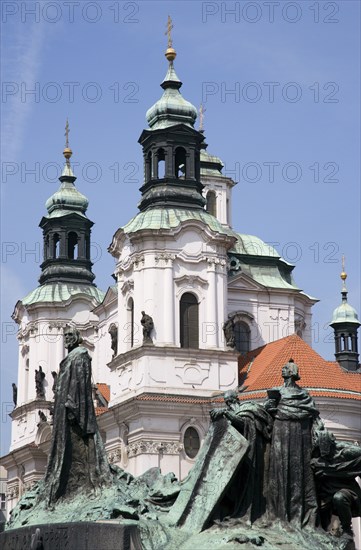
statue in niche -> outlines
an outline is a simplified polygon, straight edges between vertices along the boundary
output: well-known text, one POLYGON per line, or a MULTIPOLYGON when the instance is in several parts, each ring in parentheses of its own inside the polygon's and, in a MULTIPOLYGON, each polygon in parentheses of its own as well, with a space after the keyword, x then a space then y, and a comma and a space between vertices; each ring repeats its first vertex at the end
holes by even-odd
POLYGON ((234 326, 234 322, 232 318, 226 321, 223 326, 223 330, 227 346, 233 349, 235 348, 235 341, 234 326))
POLYGON ((68 356, 61 362, 56 384, 52 439, 44 486, 48 504, 52 506, 59 498, 75 494, 78 490, 92 492, 96 491, 100 486, 110 481, 110 472, 103 445, 97 426, 92 396, 91 373, 91 359, 86 349, 80 345, 81 339, 79 332, 73 328, 67 328, 64 335, 65 339, 65 346, 68 350, 68 356))
POLYGON ((143 329, 143 344, 153 344, 153 341, 151 337, 151 333, 154 328, 154 323, 152 317, 148 315, 143 311, 142 310, 142 315, 141 322, 143 329))
POLYGON ((44 384, 45 374, 43 371, 41 366, 39 366, 39 370, 35 370, 35 376, 36 394, 36 398, 39 399, 45 399, 45 393, 44 384))
POLYGON ((110 334, 111 340, 111 348, 113 352, 112 358, 116 357, 118 350, 118 329, 117 324, 113 323, 109 325, 108 333, 110 334))
POLYGON ((18 406, 17 405, 17 398, 18 392, 17 385, 14 383, 12 383, 12 391, 14 407, 18 406))

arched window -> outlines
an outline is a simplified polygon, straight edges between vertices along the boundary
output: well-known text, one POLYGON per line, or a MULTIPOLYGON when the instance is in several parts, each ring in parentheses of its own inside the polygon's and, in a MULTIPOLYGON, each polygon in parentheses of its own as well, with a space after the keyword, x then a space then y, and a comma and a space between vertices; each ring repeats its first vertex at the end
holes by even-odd
POLYGON ((216 195, 214 191, 210 191, 207 193, 206 200, 206 209, 208 213, 216 217, 217 213, 216 195))
POLYGON ((175 177, 178 178, 184 177, 186 174, 186 150, 182 147, 178 147, 175 152, 175 177))
POLYGON ((196 457, 200 448, 200 438, 198 433, 196 429, 192 427, 188 427, 185 432, 183 440, 184 448, 185 452, 188 457, 192 459, 196 457))
POLYGON ((163 179, 165 176, 165 153, 163 148, 161 148, 157 151, 158 169, 158 177, 159 179, 163 179))
POLYGON ((237 350, 241 353, 247 353, 250 349, 250 330, 247 324, 238 320, 234 325, 235 346, 237 350))
POLYGON ((58 233, 55 233, 53 236, 53 245, 52 256, 54 259, 59 258, 60 254, 60 237, 58 233))
POLYGON ((24 386, 24 401, 26 402, 28 399, 29 379, 29 358, 26 358, 25 363, 25 367, 24 386))
POLYGON ((197 349, 199 346, 199 325, 198 302, 196 296, 190 293, 186 293, 181 297, 180 304, 180 344, 182 348, 190 348, 197 349))
POLYGON ((127 341, 129 344, 130 342, 130 347, 134 347, 134 303, 133 298, 129 298, 127 307, 128 313, 127 334, 128 334, 127 341))
POLYGON ((71 259, 76 259, 78 256, 78 235, 74 232, 70 232, 68 235, 68 258, 71 259))

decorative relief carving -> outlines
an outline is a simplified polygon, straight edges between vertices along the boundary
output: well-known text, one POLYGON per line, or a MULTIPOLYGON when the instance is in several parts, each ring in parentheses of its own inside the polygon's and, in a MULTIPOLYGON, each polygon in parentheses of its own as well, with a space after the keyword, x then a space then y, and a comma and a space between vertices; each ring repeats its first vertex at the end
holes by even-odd
POLYGON ((227 267, 227 260, 213 257, 207 257, 206 259, 209 266, 212 266, 224 268, 226 265, 227 267))
POLYGON ((134 289, 134 280, 130 279, 124 282, 121 288, 121 291, 123 295, 125 295, 130 292, 134 289))
POLYGON ((131 458, 141 454, 160 454, 178 455, 183 449, 183 444, 179 442, 171 441, 165 442, 159 441, 141 440, 129 444, 126 449, 129 458, 131 458))
POLYGON ((25 327, 24 329, 20 330, 19 329, 18 336, 17 334, 19 340, 23 338, 24 338, 30 334, 32 335, 38 332, 38 324, 34 322, 29 322, 25 327))
POLYGON ((114 463, 119 462, 121 461, 122 453, 121 446, 119 446, 117 447, 112 449, 108 451, 107 452, 107 456, 110 463, 114 463))
POLYGON ((137 268, 139 267, 139 263, 140 265, 141 263, 143 268, 145 262, 145 258, 143 254, 135 254, 131 260, 131 263, 134 264, 134 267, 137 268))
POLYGON ((55 321, 53 321, 49 323, 48 328, 50 332, 54 329, 59 330, 60 330, 64 329, 67 325, 67 323, 65 322, 55 321))
POLYGON ((207 288, 208 286, 208 281, 198 276, 193 276, 185 275, 176 279, 175 280, 175 284, 179 287, 188 287, 193 288, 200 287, 207 288))
POLYGON ((19 495, 19 483, 17 483, 17 484, 9 486, 8 485, 7 494, 7 498, 10 500, 18 497, 19 495))
POLYGON ((160 253, 155 255, 155 261, 156 265, 160 262, 161 262, 167 266, 167 265, 171 266, 176 256, 175 254, 167 253, 160 253))

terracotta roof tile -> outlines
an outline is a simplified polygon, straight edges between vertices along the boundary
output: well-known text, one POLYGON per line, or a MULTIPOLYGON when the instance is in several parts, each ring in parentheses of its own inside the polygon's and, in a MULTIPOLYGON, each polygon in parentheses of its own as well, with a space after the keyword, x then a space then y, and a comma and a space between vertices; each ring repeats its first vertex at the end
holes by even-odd
MULTIPOLYGON (((317 390, 331 390, 333 396, 337 395, 332 390, 344 390, 344 394, 336 393, 339 398, 361 399, 361 373, 346 371, 336 362, 326 361, 303 340, 295 334, 268 344, 239 357, 239 385, 245 385, 247 394, 257 391, 283 385, 283 380, 281 374, 282 367, 292 358, 299 368, 299 373, 301 377, 299 384, 304 387, 317 390)), ((320 392, 328 396, 330 392, 320 392)))
POLYGON ((95 412, 96 416, 100 416, 101 415, 109 410, 108 407, 97 407, 95 410, 95 412))
POLYGON ((108 403, 109 403, 110 399, 110 386, 104 383, 97 383, 96 386, 99 391, 108 403))
POLYGON ((174 403, 199 404, 207 404, 215 402, 223 402, 223 398, 221 396, 219 397, 210 398, 206 397, 202 398, 198 398, 189 396, 176 396, 160 394, 143 394, 136 397, 136 400, 143 401, 173 402, 174 403))

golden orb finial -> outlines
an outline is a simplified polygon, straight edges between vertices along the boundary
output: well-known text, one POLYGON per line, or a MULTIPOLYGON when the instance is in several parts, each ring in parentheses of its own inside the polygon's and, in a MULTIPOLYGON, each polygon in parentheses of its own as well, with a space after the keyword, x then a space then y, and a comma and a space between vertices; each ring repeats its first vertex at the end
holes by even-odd
POLYGON ((169 62, 173 62, 177 55, 175 50, 173 47, 173 42, 171 32, 174 27, 171 17, 168 14, 167 29, 165 33, 168 37, 168 46, 166 51, 165 54, 166 57, 169 62))
POLYGON ((72 151, 70 147, 69 146, 69 133, 70 131, 69 126, 68 119, 67 117, 65 128, 65 134, 64 134, 66 138, 65 145, 65 147, 63 151, 63 154, 66 160, 67 165, 70 165, 70 159, 72 155, 72 151))
POLYGON ((342 271, 340 275, 340 276, 344 283, 347 277, 347 273, 345 271, 345 257, 343 254, 342 259, 342 271))

